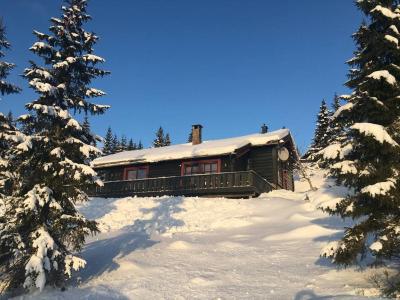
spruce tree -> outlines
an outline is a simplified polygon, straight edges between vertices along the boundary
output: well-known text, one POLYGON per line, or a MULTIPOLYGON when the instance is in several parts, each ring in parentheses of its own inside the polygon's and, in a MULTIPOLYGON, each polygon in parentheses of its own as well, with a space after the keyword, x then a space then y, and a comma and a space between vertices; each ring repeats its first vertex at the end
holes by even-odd
POLYGON ((111 154, 114 154, 121 151, 119 151, 120 149, 119 142, 118 138, 116 134, 114 134, 111 145, 111 154))
MULTIPOLYGON (((387 0, 358 0, 355 5, 367 16, 368 21, 362 25, 353 36, 357 47, 354 57, 348 63, 350 67, 349 79, 346 85, 353 91, 346 99, 347 103, 340 107, 335 113, 339 122, 345 127, 344 138, 329 146, 323 151, 325 160, 329 161, 331 174, 341 183, 350 188, 351 192, 334 206, 326 209, 332 214, 353 218, 356 222, 353 226, 346 229, 344 237, 338 242, 330 243, 323 254, 332 258, 336 263, 346 265, 356 262, 360 258, 371 254, 378 259, 398 257, 400 249, 400 175, 400 134, 397 127, 400 119, 400 106, 398 100, 400 93, 400 50, 398 44, 400 25, 399 1, 387 0)), ((399 290, 400 284, 394 288, 399 290)))
POLYGON ((90 162, 100 151, 91 144, 95 141, 93 136, 86 133, 80 123, 71 116, 70 112, 82 112, 95 115, 104 113, 109 106, 93 104, 92 99, 104 95, 102 91, 89 87, 92 80, 108 73, 97 66, 105 60, 93 53, 93 47, 98 38, 95 34, 85 31, 82 26, 91 19, 86 10, 87 0, 68 0, 62 8, 61 18, 51 18, 50 34, 34 31, 38 41, 29 49, 44 60, 43 67, 31 61, 31 66, 25 70, 24 75, 30 85, 38 95, 37 99, 26 105, 29 115, 23 117, 21 121, 33 134, 15 148, 13 160, 21 163, 12 164, 22 179, 13 188, 12 194, 7 200, 6 222, 8 226, 3 227, 0 236, 1 269, 9 275, 7 288, 20 287, 42 290, 46 284, 63 287, 73 271, 84 267, 86 262, 78 256, 88 235, 98 232, 97 223, 86 219, 77 211, 75 203, 88 200, 87 190, 101 184, 94 170, 89 166, 90 162))
POLYGON ((140 139, 136 149, 139 150, 143 149, 143 145, 140 139))
MULTIPOLYGON (((0 207, 2 207, 3 199, 7 193, 5 189, 10 185, 9 181, 12 177, 12 173, 8 169, 10 166, 9 159, 9 155, 12 155, 11 151, 17 142, 21 142, 23 139, 23 135, 17 130, 11 110, 6 117, 1 111, 0 114, 0 207)), ((11 45, 7 40, 6 37, 5 27, 1 18, 0 19, 0 95, 3 96, 15 93, 19 93, 21 89, 5 80, 15 65, 1 60, 5 55, 4 50, 10 49, 11 45)), ((3 276, 0 275, 0 283, 3 276)), ((0 232, 1 230, 1 220, 0 222, 0 232)), ((0 273, 1 275, 1 266, 0 264, 0 273)), ((1 97, 0 101, 2 101, 1 97)))
POLYGON ((119 143, 119 151, 126 151, 127 149, 127 141, 126 136, 122 135, 121 139, 119 143))
POLYGON ((171 142, 169 133, 167 133, 165 137, 164 144, 164 146, 168 146, 171 145, 171 142))
POLYGON ((82 124, 83 131, 84 131, 86 136, 92 136, 91 140, 86 140, 86 143, 88 143, 92 145, 93 146, 97 146, 97 142, 95 141, 100 140, 101 142, 101 138, 99 137, 98 137, 92 133, 90 124, 89 119, 90 118, 86 115, 85 114, 84 120, 82 124))
POLYGON ((7 40, 6 37, 5 26, 2 19, 0 17, 0 89, 0 93, 2 96, 15 93, 19 93, 21 90, 20 88, 6 81, 5 80, 9 74, 11 70, 15 67, 15 64, 4 61, 1 60, 5 55, 4 50, 10 49, 11 45, 7 40))
POLYGON ((153 141, 153 147, 155 147, 156 148, 165 146, 165 140, 164 131, 162 127, 160 126, 156 133, 156 137, 153 141))
MULTIPOLYGON (((16 142, 22 141, 23 135, 17 130, 11 110, 6 117, 1 111, 0 114, 0 202, 2 202, 2 198, 6 193, 5 188, 8 184, 11 173, 6 169, 9 165, 9 155, 16 142)), ((6 82, 7 77, 15 65, 11 63, 0 60, 0 94, 2 96, 21 92, 20 88, 10 83, 6 82)), ((5 27, 1 18, 0 19, 0 59, 2 59, 5 55, 4 50, 10 49, 11 45, 7 40, 6 37, 5 27)), ((1 97, 0 101, 2 101, 1 97)), ((1 275, 0 280, 1 282, 1 275)))
POLYGON ((342 136, 344 126, 341 123, 336 117, 336 113, 340 107, 340 97, 335 93, 332 105, 332 111, 330 112, 329 119, 328 140, 328 144, 330 144, 334 143, 339 140, 342 136))
POLYGON ((136 150, 137 146, 136 147, 136 143, 133 142, 132 137, 129 141, 129 142, 127 146, 127 150, 130 151, 132 150, 136 150))
POLYGON ((192 143, 193 139, 193 135, 192 130, 189 134, 188 139, 188 143, 192 143))
POLYGON ((108 127, 104 141, 103 150, 102 148, 103 155, 108 155, 113 153, 113 136, 112 132, 111 127, 108 127))
POLYGON ((303 157, 307 159, 315 162, 319 160, 322 156, 318 153, 328 145, 329 135, 328 133, 330 125, 330 113, 326 104, 325 100, 322 100, 321 104, 317 118, 316 127, 312 144, 311 145, 306 153, 303 157))

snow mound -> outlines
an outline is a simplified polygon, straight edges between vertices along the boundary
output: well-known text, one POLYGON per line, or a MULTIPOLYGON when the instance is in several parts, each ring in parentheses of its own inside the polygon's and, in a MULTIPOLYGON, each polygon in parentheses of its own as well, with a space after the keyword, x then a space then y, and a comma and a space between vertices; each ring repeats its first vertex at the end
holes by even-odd
POLYGON ((315 238, 323 236, 336 234, 342 231, 338 230, 334 230, 325 228, 321 226, 315 225, 309 225, 303 227, 297 228, 288 232, 283 233, 274 235, 268 236, 263 239, 265 241, 280 241, 289 240, 304 239, 315 238))
POLYGON ((192 248, 191 244, 187 243, 189 242, 181 241, 176 241, 172 243, 168 246, 168 249, 179 250, 187 250, 192 248))

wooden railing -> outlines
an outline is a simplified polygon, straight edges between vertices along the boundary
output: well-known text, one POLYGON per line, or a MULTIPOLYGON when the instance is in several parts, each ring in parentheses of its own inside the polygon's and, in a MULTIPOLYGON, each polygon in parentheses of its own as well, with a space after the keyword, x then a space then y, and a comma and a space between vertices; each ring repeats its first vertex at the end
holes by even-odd
POLYGON ((200 195, 229 196, 255 196, 273 189, 272 185, 257 173, 253 171, 241 171, 239 172, 232 172, 194 175, 170 177, 164 177, 140 179, 136 180, 113 181, 105 182, 103 187, 98 187, 88 193, 92 196, 105 197, 112 197, 131 196, 135 195, 142 196, 173 195, 202 196, 200 195))

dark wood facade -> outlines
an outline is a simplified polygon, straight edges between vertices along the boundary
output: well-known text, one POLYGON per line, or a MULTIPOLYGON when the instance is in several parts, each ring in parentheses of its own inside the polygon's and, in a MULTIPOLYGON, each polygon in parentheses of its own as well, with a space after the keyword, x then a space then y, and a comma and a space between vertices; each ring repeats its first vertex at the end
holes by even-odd
POLYGON ((204 196, 223 196, 232 197, 255 196, 273 189, 283 189, 294 190, 293 171, 294 164, 297 157, 291 135, 275 144, 257 146, 247 145, 238 149, 234 153, 216 156, 198 157, 189 159, 171 160, 149 163, 133 163, 119 166, 101 167, 95 168, 105 182, 105 186, 90 193, 96 196, 111 197, 135 195, 146 196, 171 195, 204 196), (185 174, 185 168, 190 167, 193 163, 202 164, 211 164, 214 169, 206 174, 185 174), (290 158, 284 162, 278 158, 278 150, 281 146, 290 150, 290 158), (127 171, 140 169, 145 176, 133 180, 127 177, 127 171))

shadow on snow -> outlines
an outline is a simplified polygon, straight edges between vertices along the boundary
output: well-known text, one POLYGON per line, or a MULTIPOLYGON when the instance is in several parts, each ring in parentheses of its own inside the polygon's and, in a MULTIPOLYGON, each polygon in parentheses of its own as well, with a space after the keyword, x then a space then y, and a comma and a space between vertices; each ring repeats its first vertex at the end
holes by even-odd
MULTIPOLYGON (((83 258, 87 261, 87 267, 80 272, 77 276, 75 282, 80 281, 85 282, 92 278, 99 276, 105 272, 109 272, 118 269, 119 265, 116 260, 130 254, 136 250, 149 248, 159 242, 152 239, 152 235, 165 233, 169 228, 183 226, 184 222, 173 217, 173 214, 183 211, 179 206, 183 201, 183 197, 168 197, 152 200, 159 204, 152 208, 144 208, 140 211, 152 217, 148 219, 139 219, 134 221, 133 225, 124 227, 117 236, 91 242, 86 246, 82 254, 83 258)), ((131 201, 135 201, 134 197, 131 201)))

